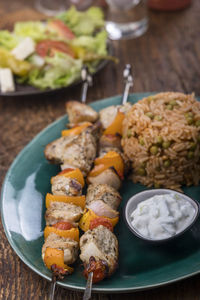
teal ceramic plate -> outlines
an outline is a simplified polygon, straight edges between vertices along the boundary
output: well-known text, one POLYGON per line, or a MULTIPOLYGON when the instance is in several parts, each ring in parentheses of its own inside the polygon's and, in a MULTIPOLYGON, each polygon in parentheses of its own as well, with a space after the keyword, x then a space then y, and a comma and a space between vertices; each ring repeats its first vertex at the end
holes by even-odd
MULTIPOLYGON (((24 263, 37 273, 50 281, 51 276, 50 271, 45 268, 41 256, 41 248, 43 244, 43 231, 45 224, 44 220, 45 206, 44 199, 46 193, 50 191, 50 178, 58 172, 59 168, 50 164, 45 160, 43 152, 45 145, 60 136, 60 132, 64 128, 68 118, 65 116, 52 124, 44 130, 31 141, 17 157, 8 172, 4 184, 2 192, 2 202, 1 206, 3 223, 6 234, 9 241, 14 250, 24 263)), ((147 244, 133 235, 126 226, 122 216, 123 208, 127 200, 136 193, 146 189, 144 186, 125 180, 121 192, 123 199, 120 210, 121 214, 121 219, 115 231, 119 241, 119 248, 120 252, 119 261, 119 267, 115 274, 109 279, 107 279, 94 286, 93 290, 97 292, 127 292, 151 288, 171 283, 196 274, 200 272, 200 222, 197 222, 191 230, 178 239, 168 244, 154 245, 147 244)), ((74 274, 65 278, 59 285, 66 288, 83 291, 85 286, 85 281, 82 275, 82 269, 79 263, 76 264, 74 274)), ((92 107, 98 110, 110 105, 119 104, 121 98, 119 96, 92 103, 92 107)), ((185 193, 199 201, 200 193, 200 187, 184 188, 185 193)), ((135 102, 148 94, 135 94, 130 97, 130 102, 135 102)))

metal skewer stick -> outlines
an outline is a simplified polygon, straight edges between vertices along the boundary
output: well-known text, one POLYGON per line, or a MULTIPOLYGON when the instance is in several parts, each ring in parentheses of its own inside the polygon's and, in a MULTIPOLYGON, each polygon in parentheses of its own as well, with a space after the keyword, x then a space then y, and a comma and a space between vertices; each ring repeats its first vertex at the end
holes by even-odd
POLYGON ((86 103, 88 87, 91 86, 92 86, 93 80, 91 74, 90 74, 87 66, 83 66, 81 72, 81 77, 83 81, 82 89, 81 94, 81 101, 82 103, 86 103))
POLYGON ((123 77, 125 82, 125 86, 123 95, 122 100, 122 105, 126 104, 128 99, 129 93, 130 88, 132 87, 134 83, 132 73, 132 68, 130 64, 126 64, 125 68, 123 72, 123 77))
POLYGON ((52 276, 51 284, 50 289, 49 297, 48 300, 54 300, 55 291, 56 283, 57 285, 57 280, 61 280, 63 279, 65 275, 69 274, 71 274, 66 271, 67 270, 57 267, 55 264, 51 266, 52 276))
POLYGON ((83 300, 89 300, 91 297, 92 286, 93 276, 93 272, 90 272, 88 276, 86 287, 83 297, 83 300))
POLYGON ((54 300, 55 290, 56 285, 57 281, 57 279, 55 275, 53 274, 55 273, 52 273, 51 288, 50 286, 49 300, 54 300))
MULTIPOLYGON (((93 85, 93 80, 91 75, 89 72, 87 67, 85 66, 83 66, 81 73, 81 75, 83 82, 82 90, 81 95, 81 101, 82 103, 86 103, 86 102, 88 87, 93 85)), ((89 300, 91 297, 92 286, 93 276, 93 272, 90 272, 88 276, 87 282, 86 285, 85 292, 84 290, 83 300, 89 300)))

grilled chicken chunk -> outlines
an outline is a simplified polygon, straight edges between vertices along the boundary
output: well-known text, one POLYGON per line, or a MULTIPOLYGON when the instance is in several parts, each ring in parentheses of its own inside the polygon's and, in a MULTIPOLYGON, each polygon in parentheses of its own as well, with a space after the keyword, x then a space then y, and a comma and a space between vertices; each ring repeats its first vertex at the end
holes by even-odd
POLYGON ((96 215, 101 216, 107 217, 110 218, 115 218, 119 216, 119 212, 116 212, 118 211, 112 209, 109 205, 105 203, 101 200, 97 200, 92 202, 86 207, 92 210, 96 215))
POLYGON ((61 164, 63 163, 64 155, 65 148, 66 148, 73 143, 73 141, 77 139, 77 137, 76 136, 70 137, 72 136, 65 136, 58 139, 57 139, 46 145, 44 152, 44 154, 47 160, 48 160, 52 163, 57 164, 61 164))
POLYGON ((88 121, 93 123, 97 121, 98 117, 98 113, 93 109, 89 106, 85 104, 81 103, 77 101, 70 101, 66 103, 66 109, 70 123, 74 123, 76 124, 81 122, 88 121))
POLYGON ((96 141, 94 137, 91 133, 86 130, 81 133, 80 135, 72 137, 62 137, 54 141, 46 146, 45 151, 45 156, 49 162, 62 164, 65 165, 61 168, 63 169, 67 167, 78 168, 82 171, 84 176, 90 171, 92 164, 96 156, 96 141))
POLYGON ((82 185, 75 179, 70 178, 60 175, 58 175, 52 178, 52 193, 55 195, 61 195, 74 196, 78 196, 82 194, 82 185))
POLYGON ((94 201, 100 200, 107 204, 108 205, 113 209, 116 210, 118 207, 121 201, 121 197, 117 190, 110 186, 111 185, 103 184, 90 184, 88 188, 86 198, 86 205, 87 207, 94 201))
POLYGON ((102 135, 100 138, 99 144, 100 148, 109 147, 118 148, 120 150, 122 149, 121 144, 121 139, 120 135, 102 135))
POLYGON ((101 131, 101 124, 99 121, 93 124, 93 125, 88 127, 87 129, 86 127, 86 131, 89 133, 91 133, 94 138, 96 143, 98 142, 100 137, 101 131))
POLYGON ((123 105, 120 105, 119 107, 120 111, 126 114, 126 112, 127 114, 130 109, 131 109, 132 105, 132 104, 128 102, 123 105))
POLYGON ((69 238, 67 238, 61 237, 54 233, 51 233, 47 238, 42 248, 42 257, 44 258, 46 248, 55 248, 60 250, 64 250, 64 263, 67 264, 71 264, 75 262, 78 256, 78 251, 79 247, 78 242, 75 241, 69 238))
POLYGON ((99 112, 100 120, 100 121, 102 125, 103 129, 105 129, 110 125, 111 125, 115 118, 117 114, 118 110, 126 114, 130 109, 132 105, 129 103, 124 104, 126 105, 110 106, 103 109, 99 112))
POLYGON ((103 109, 99 112, 100 119, 101 125, 102 123, 102 128, 105 129, 113 122, 117 114, 118 109, 117 106, 113 106, 115 105, 111 106, 110 106, 103 109))
POLYGON ((72 223, 75 222, 79 221, 80 217, 81 217, 83 212, 82 208, 73 204, 61 202, 51 202, 50 206, 49 207, 46 211, 45 217, 46 221, 46 225, 52 225, 58 222, 63 221, 72 223))
POLYGON ((89 183, 92 184, 96 183, 97 184, 105 184, 109 183, 110 186, 117 190, 121 187, 121 180, 116 171, 112 167, 107 169, 98 175, 93 177, 94 176, 91 176, 87 177, 89 183))
POLYGON ((89 230, 81 237, 80 242, 80 249, 81 251, 80 258, 84 263, 88 264, 91 256, 93 256, 98 262, 98 260, 102 260, 106 262, 108 266, 108 275, 111 275, 115 270, 117 266, 118 256, 118 242, 116 237, 110 230, 105 227, 101 225, 91 230, 89 230))

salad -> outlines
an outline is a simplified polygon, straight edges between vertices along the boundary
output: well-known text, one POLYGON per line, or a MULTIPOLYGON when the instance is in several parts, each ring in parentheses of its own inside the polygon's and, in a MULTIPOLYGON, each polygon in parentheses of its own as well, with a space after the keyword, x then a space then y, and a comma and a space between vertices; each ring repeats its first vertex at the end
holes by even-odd
POLYGON ((104 28, 104 16, 102 10, 97 7, 90 7, 87 11, 83 12, 78 11, 73 6, 68 10, 44 22, 40 21, 17 22, 14 27, 13 33, 6 30, 0 30, 0 87, 2 92, 15 91, 13 75, 17 82, 27 84, 43 90, 49 88, 53 89, 68 86, 76 80, 80 78, 81 69, 83 64, 88 66, 90 71, 94 71, 100 60, 110 58, 107 52, 107 34, 104 28))

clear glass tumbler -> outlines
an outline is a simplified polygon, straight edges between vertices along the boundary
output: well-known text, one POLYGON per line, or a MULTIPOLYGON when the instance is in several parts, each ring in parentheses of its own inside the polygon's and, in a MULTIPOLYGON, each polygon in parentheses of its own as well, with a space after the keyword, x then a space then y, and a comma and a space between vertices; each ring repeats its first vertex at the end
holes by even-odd
POLYGON ((128 39, 137 37, 143 34, 147 30, 148 26, 147 5, 146 0, 105 0, 109 6, 107 16, 106 29, 109 35, 110 39, 116 40, 123 39, 128 39))
POLYGON ((92 4, 92 0, 36 0, 36 9, 43 13, 50 16, 53 16, 63 11, 68 9, 71 5, 75 5, 79 10, 83 10, 87 8, 92 4))

